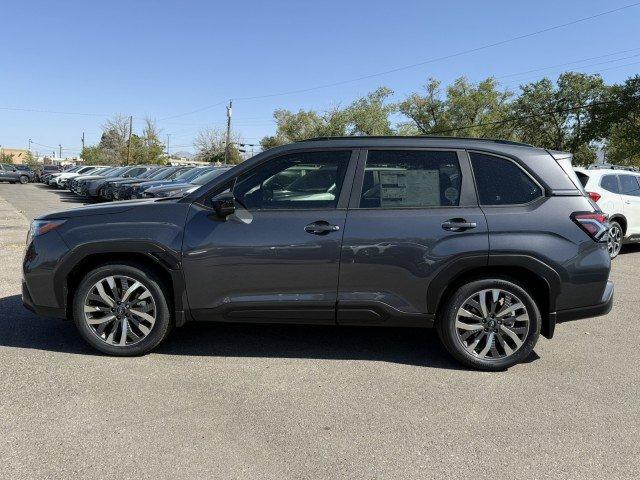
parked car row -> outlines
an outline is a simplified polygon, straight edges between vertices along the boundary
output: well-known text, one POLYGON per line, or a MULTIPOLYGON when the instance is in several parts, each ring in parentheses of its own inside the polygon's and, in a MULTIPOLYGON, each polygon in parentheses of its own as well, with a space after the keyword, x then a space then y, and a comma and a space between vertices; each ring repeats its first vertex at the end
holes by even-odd
POLYGON ((67 189, 80 196, 88 196, 106 201, 142 198, 154 198, 182 196, 195 190, 228 169, 228 167, 202 166, 171 166, 149 165, 133 165, 131 166, 77 166, 65 171, 48 174, 43 176, 41 181, 47 185, 61 189, 67 189))

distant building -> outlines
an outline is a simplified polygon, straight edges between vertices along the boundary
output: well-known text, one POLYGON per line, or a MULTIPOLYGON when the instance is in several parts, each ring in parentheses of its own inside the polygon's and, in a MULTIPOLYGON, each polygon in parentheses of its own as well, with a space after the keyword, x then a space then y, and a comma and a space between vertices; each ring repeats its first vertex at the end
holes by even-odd
POLYGON ((28 154, 28 150, 24 149, 6 148, 0 148, 0 153, 11 156, 14 164, 23 164, 27 162, 28 154))

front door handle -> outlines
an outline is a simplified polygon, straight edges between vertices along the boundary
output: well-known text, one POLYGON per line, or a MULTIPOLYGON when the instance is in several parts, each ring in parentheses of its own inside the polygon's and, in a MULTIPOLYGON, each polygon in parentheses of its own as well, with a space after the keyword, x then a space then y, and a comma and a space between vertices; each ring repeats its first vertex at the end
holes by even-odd
POLYGON ((458 218, 454 218, 456 219, 451 219, 446 221, 442 223, 442 227, 444 230, 457 232, 458 231, 464 231, 478 227, 476 222, 468 222, 464 219, 458 218))
POLYGON ((341 228, 337 225, 332 225, 325 221, 316 221, 304 227, 304 230, 308 233, 319 235, 327 234, 331 232, 337 231, 341 228))

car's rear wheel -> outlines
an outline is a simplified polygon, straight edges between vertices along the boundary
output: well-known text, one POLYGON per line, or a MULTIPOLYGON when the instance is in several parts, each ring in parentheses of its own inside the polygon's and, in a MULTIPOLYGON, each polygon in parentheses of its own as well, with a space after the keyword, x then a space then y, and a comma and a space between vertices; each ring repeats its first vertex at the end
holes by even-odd
POLYGON ((622 247, 623 231, 621 225, 616 221, 611 221, 608 236, 607 248, 611 259, 616 258, 620 252, 622 247))
POLYGON ((27 184, 29 181, 29 177, 25 175, 21 175, 19 178, 20 183, 23 184, 27 184))
POLYGON ((450 296, 437 323, 438 333, 444 345, 454 358, 466 366, 477 369, 496 371, 508 368, 526 359, 532 351, 539 337, 541 322, 540 310, 533 298, 524 287, 513 281, 504 279, 481 279, 462 286, 450 296))
POLYGON ((74 300, 73 309, 74 321, 81 335, 90 345, 104 353, 120 356, 130 356, 148 353, 163 341, 170 331, 171 317, 165 292, 161 282, 150 272, 141 267, 125 264, 108 264, 97 268, 87 274, 78 287, 74 300))

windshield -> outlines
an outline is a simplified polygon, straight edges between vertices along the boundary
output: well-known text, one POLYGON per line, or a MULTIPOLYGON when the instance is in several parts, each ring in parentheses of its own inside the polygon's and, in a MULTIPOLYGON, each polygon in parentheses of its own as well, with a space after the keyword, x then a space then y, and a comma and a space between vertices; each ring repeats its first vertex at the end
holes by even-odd
POLYGON ((192 167, 189 167, 185 168, 181 168, 175 171, 165 179, 169 180, 173 180, 178 178, 182 175, 186 174, 188 172, 194 168, 192 167))
POLYGON ((217 177, 223 173, 229 170, 228 168, 219 168, 200 176, 194 181, 192 183, 195 185, 203 185, 207 183, 211 180, 217 177))
POLYGON ((104 176, 109 177, 115 177, 120 175, 126 171, 128 169, 125 167, 118 167, 120 168, 115 168, 115 169, 109 172, 104 176))
POLYGON ((181 182, 189 183, 196 178, 210 171, 211 167, 199 167, 188 171, 178 177, 175 179, 181 182))
POLYGON ((137 176, 135 177, 142 179, 151 178, 158 174, 160 170, 160 169, 153 168, 144 172, 137 176))
POLYGON ((171 168, 165 168, 161 170, 162 171, 149 178, 153 178, 153 180, 163 180, 169 177, 173 174, 175 173, 175 169, 170 167, 171 168))

